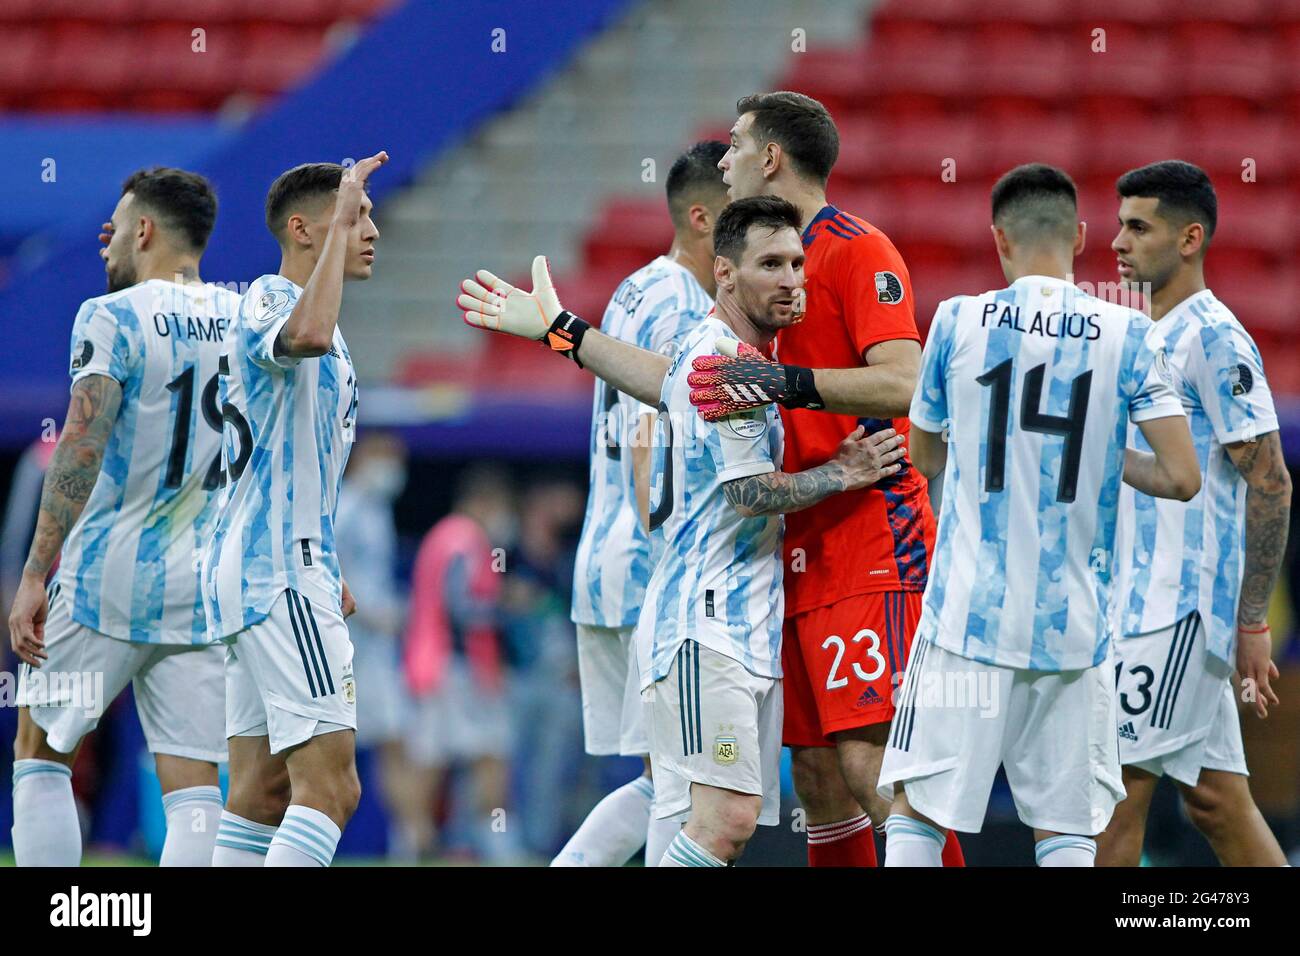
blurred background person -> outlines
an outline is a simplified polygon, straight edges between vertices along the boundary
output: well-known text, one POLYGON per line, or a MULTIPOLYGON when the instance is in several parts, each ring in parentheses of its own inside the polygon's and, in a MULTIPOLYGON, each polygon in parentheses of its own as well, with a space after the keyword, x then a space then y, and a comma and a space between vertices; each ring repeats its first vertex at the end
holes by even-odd
POLYGON ((407 729, 407 752, 412 764, 411 785, 405 789, 401 809, 404 838, 417 857, 432 852, 435 834, 431 817, 435 799, 450 764, 467 765, 471 780, 470 840, 476 854, 487 862, 504 862, 516 855, 517 838, 506 817, 511 733, 501 641, 501 587, 506 566, 504 546, 512 536, 512 488, 504 472, 482 463, 465 470, 459 481, 451 513, 436 523, 425 536, 415 561, 403 655, 404 677, 415 704, 407 729))
POLYGON ((557 850, 570 827, 572 784, 583 763, 580 698, 574 627, 568 616, 578 528, 583 512, 583 491, 570 481, 548 481, 529 488, 520 505, 518 546, 510 552, 504 583, 503 599, 507 660, 509 665, 510 709, 514 728, 513 791, 522 821, 523 844, 530 856, 548 860, 557 850))
MULTIPOLYGON (((381 802, 390 822, 395 815, 399 790, 410 783, 402 734, 404 689, 400 671, 398 638, 407 608, 396 578, 397 538, 392 507, 407 481, 407 450, 401 439, 387 432, 366 431, 362 435, 351 454, 338 505, 335 531, 337 552, 358 607, 348 624, 354 645, 353 669, 358 688, 357 713, 357 750, 372 750, 381 802)), ((400 828, 389 827, 388 856, 411 860, 413 851, 402 841, 400 828)))

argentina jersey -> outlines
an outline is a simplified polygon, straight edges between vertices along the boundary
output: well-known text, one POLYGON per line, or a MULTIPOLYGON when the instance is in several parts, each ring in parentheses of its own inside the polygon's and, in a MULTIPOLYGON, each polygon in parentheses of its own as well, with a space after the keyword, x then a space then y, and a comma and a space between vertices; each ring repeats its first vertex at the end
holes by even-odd
POLYGON ((227 485, 213 536, 203 556, 203 591, 213 638, 227 637, 263 619, 286 588, 300 592, 313 602, 337 609, 341 606, 341 579, 334 538, 334 517, 342 475, 354 438, 358 396, 354 370, 341 333, 336 327, 330 350, 325 355, 301 359, 275 354, 275 342, 303 290, 280 275, 266 275, 254 281, 245 296, 221 357, 220 396, 226 424, 223 449, 227 485))
POLYGON ((782 466, 783 434, 779 417, 772 404, 711 423, 700 418, 691 404, 688 377, 694 357, 713 353, 717 337, 737 337, 722 321, 709 316, 684 338, 663 385, 655 428, 650 500, 650 524, 657 556, 635 633, 642 689, 665 677, 682 642, 690 639, 742 664, 755 677, 781 678, 780 657, 783 608, 781 545, 783 522, 780 514, 745 518, 725 499, 724 484, 735 479, 774 472, 782 466))
POLYGON ((90 375, 110 376, 122 385, 121 403, 94 488, 63 546, 58 581, 70 600, 71 618, 80 624, 111 637, 138 642, 169 644, 205 643, 207 639, 195 557, 211 531, 220 479, 221 414, 216 400, 218 356, 238 308, 239 295, 217 286, 154 280, 86 301, 78 313, 71 336, 71 378, 74 383, 90 375))
MULTIPOLYGON (((1153 325, 1147 339, 1152 348, 1165 350, 1176 390, 1183 403, 1203 477, 1201 491, 1188 502, 1154 498, 1123 487, 1118 547, 1120 627, 1124 635, 1139 635, 1170 627, 1193 611, 1199 611, 1209 652, 1231 664, 1235 650, 1237 608, 1244 565, 1246 483, 1223 446, 1253 439, 1280 428, 1257 346, 1232 314, 1208 289, 1186 299, 1153 325)), ((1143 452, 1151 449, 1139 432, 1130 429, 1129 445, 1143 452)))
POLYGON ((948 447, 935 556, 917 635, 963 657, 1004 667, 1048 671, 1083 669, 1100 663, 1106 655, 1115 529, 1128 423, 1183 414, 1163 362, 1144 340, 1152 322, 1138 312, 1097 299, 1061 279, 1026 275, 1003 290, 941 302, 930 330, 910 415, 915 427, 945 436, 948 447))
MULTIPOLYGON (((640 414, 655 411, 598 379, 595 388, 592 411, 588 500, 576 560, 571 617, 576 624, 615 628, 635 626, 652 567, 648 537, 638 517, 633 474, 632 448, 640 414)), ((663 255, 622 281, 603 314, 602 332, 640 347, 671 356, 679 340, 709 314, 713 301, 689 270, 663 255)))

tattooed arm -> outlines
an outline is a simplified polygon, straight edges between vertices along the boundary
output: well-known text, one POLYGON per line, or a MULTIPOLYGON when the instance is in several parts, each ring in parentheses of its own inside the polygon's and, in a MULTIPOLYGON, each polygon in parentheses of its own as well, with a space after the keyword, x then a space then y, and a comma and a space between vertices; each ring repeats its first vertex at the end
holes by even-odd
POLYGON ((121 399, 121 385, 106 375, 91 374, 73 383, 66 420, 45 477, 35 533, 9 619, 11 644, 21 659, 37 668, 45 657, 43 635, 46 612, 45 579, 58 556, 67 535, 81 513, 98 477, 106 445, 117 417, 121 399))
POLYGON ((864 429, 860 426, 841 443, 834 458, 820 466, 793 474, 778 471, 731 480, 724 485, 724 494, 729 504, 745 517, 793 512, 806 508, 835 493, 865 487, 898 472, 900 465, 896 463, 906 455, 902 437, 890 428, 864 437, 864 429))
POLYGON ((1269 683, 1278 673, 1271 659, 1271 636, 1267 628, 1267 611, 1286 549, 1292 488, 1282 449, 1279 432, 1273 431, 1254 440, 1229 444, 1225 448, 1248 485, 1246 501, 1245 564, 1238 610, 1238 635, 1237 666, 1242 678, 1254 681, 1257 690, 1255 704, 1258 715, 1265 718, 1269 704, 1279 702, 1269 683))

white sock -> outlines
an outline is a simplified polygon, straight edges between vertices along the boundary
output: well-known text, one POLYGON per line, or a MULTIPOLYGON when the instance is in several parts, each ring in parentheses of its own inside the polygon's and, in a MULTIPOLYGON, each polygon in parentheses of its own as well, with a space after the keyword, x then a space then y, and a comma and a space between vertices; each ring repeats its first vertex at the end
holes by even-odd
POLYGON ((219 786, 205 785, 176 790, 162 795, 167 831, 159 865, 163 867, 205 867, 211 865, 214 845, 219 827, 223 804, 219 786))
POLYGON ((277 829, 275 826, 257 823, 226 810, 222 814, 212 858, 212 867, 262 867, 277 829))
POLYGON ((661 819, 654 816, 652 807, 651 814, 647 830, 645 849, 645 867, 658 867, 668 847, 681 829, 682 825, 679 819, 661 819))
POLYGON ((327 815, 317 810, 299 805, 290 805, 279 828, 271 842, 264 865, 268 867, 329 867, 342 832, 327 815))
POLYGON ((891 814, 885 822, 886 838, 886 867, 942 867, 941 855, 947 836, 941 831, 927 823, 899 814, 891 814))
POLYGON ((1039 867, 1094 867, 1097 849, 1095 840, 1086 837, 1071 835, 1060 835, 1039 841, 1035 845, 1035 860, 1039 867))
POLYGON ((659 867, 724 867, 728 864, 691 839, 684 830, 680 830, 672 840, 659 863, 659 867))
POLYGON ((551 867, 622 867, 645 844, 653 796, 653 785, 649 777, 642 775, 610 793, 593 808, 579 828, 552 862, 551 867))
POLYGON ((70 768, 58 762, 38 759, 19 759, 13 763, 13 799, 14 821, 12 839, 16 865, 22 867, 78 867, 81 859, 81 829, 71 782, 72 773, 70 768))

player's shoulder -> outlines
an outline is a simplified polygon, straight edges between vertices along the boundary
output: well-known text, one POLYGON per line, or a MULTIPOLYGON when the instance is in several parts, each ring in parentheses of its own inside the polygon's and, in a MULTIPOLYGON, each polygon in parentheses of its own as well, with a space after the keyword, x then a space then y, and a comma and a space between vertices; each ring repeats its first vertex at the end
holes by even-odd
POLYGON ((238 303, 239 315, 250 321, 259 323, 269 321, 292 307, 301 294, 302 289, 290 280, 277 274, 268 274, 259 277, 252 282, 238 303))
POLYGON ((131 286, 85 299, 78 311, 78 320, 84 320, 97 312, 109 315, 123 322, 130 323, 136 321, 149 300, 155 297, 154 280, 147 280, 131 286))

